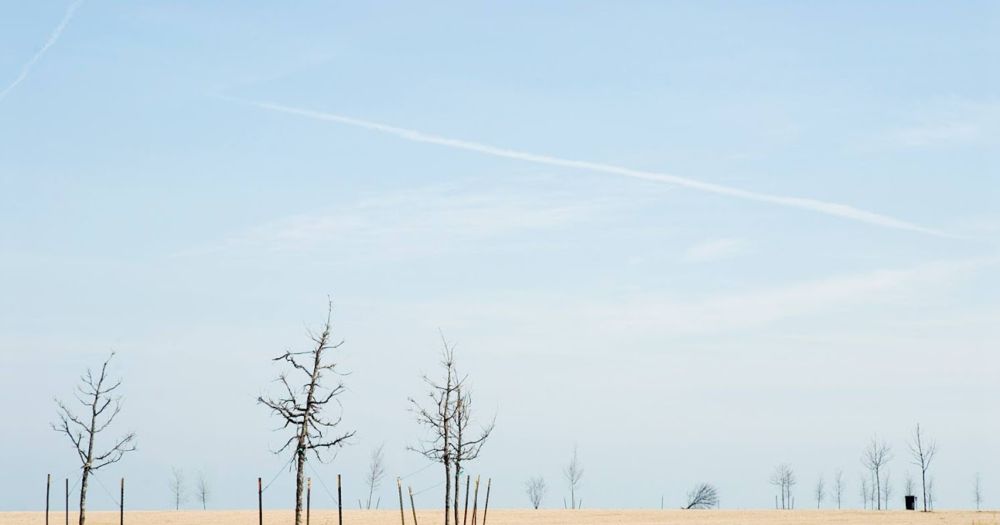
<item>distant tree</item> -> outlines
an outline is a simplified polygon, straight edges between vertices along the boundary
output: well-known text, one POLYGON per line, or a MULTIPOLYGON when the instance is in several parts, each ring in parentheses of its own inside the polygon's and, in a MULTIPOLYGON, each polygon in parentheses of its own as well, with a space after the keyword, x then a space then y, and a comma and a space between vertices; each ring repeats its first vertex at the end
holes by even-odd
POLYGON ((171 474, 169 486, 175 506, 175 510, 179 510, 180 505, 185 501, 186 496, 185 478, 183 472, 174 466, 171 470, 171 474))
POLYGON ((786 464, 779 464, 774 470, 769 480, 772 485, 779 489, 780 495, 780 509, 789 509, 794 508, 792 490, 797 481, 795 474, 790 465, 786 464))
POLYGON ((930 440, 924 435, 920 425, 917 424, 913 433, 909 446, 911 454, 912 463, 920 469, 923 498, 923 509, 926 513, 932 505, 930 504, 928 494, 929 489, 928 484, 928 472, 937 452, 937 445, 935 441, 930 440))
POLYGON ((568 465, 564 468, 563 473, 564 477, 567 481, 570 491, 570 509, 581 509, 582 501, 577 501, 577 494, 584 472, 582 465, 579 460, 578 453, 578 447, 574 445, 572 457, 568 465))
POLYGON ((878 441, 877 437, 873 437, 868 445, 865 449, 862 456, 862 463, 868 468, 872 475, 875 488, 873 502, 877 510, 881 510, 882 504, 882 495, 881 476, 882 470, 891 459, 892 457, 891 447, 884 441, 878 441))
POLYGON ((320 335, 310 334, 313 345, 309 350, 294 352, 288 351, 272 360, 288 365, 299 380, 294 387, 285 371, 280 374, 278 380, 285 391, 277 398, 259 397, 258 402, 264 405, 284 422, 282 429, 292 427, 293 433, 276 454, 281 454, 291 448, 296 471, 295 525, 302 525, 303 494, 305 487, 305 464, 310 453, 319 461, 325 461, 322 453, 342 446, 355 435, 354 431, 339 433, 331 438, 326 434, 337 429, 341 422, 341 417, 327 418, 324 411, 329 403, 338 402, 336 398, 346 390, 345 384, 338 380, 331 388, 325 384, 326 373, 343 376, 336 368, 336 363, 328 359, 329 355, 342 346, 343 341, 334 343, 331 335, 332 302, 328 302, 327 316, 320 335))
POLYGON ((718 503, 718 491, 713 485, 706 483, 701 483, 689 492, 687 496, 687 502, 684 510, 693 509, 709 509, 715 507, 718 503))
POLYGON ((905 492, 906 492, 905 496, 915 496, 916 489, 914 480, 912 476, 908 474, 905 481, 905 492))
POLYGON ((539 509, 547 489, 544 479, 539 476, 537 477, 533 477, 528 480, 525 488, 531 504, 534 509, 539 509))
POLYGON ((934 510, 935 499, 934 486, 934 479, 932 475, 927 481, 926 492, 927 503, 930 511, 934 510))
POLYGON ((871 495, 869 485, 868 479, 868 475, 864 474, 861 474, 859 487, 863 502, 863 509, 868 509, 869 499, 871 495))
POLYGON ((825 481, 823 475, 820 475, 815 486, 814 491, 814 495, 816 502, 817 509, 820 509, 824 498, 826 493, 825 485, 825 481))
POLYGON ((973 495, 976 508, 977 512, 981 510, 981 506, 983 498, 981 474, 976 472, 974 479, 973 495))
MULTIPOLYGON (((384 442, 372 450, 365 480, 368 488, 368 492, 367 499, 363 507, 365 509, 372 509, 374 493, 379 487, 385 475, 384 456, 383 450, 384 448, 384 442)), ((375 508, 378 508, 380 504, 380 498, 375 501, 375 508)))
POLYGON ((881 482, 883 494, 884 509, 889 511, 891 498, 893 492, 891 480, 891 475, 890 471, 886 470, 881 482))
POLYGON ((202 505, 204 511, 207 509, 207 503, 210 497, 210 489, 208 481, 204 473, 199 473, 198 478, 196 491, 198 499, 202 505))
POLYGON ((842 500, 844 489, 843 470, 838 470, 835 475, 834 482, 834 495, 836 502, 838 510, 842 508, 842 500))
POLYGON ((135 434, 130 432, 121 437, 108 449, 102 452, 96 451, 96 437, 110 426, 121 410, 121 397, 113 395, 121 385, 121 380, 113 381, 108 377, 108 366, 115 354, 113 352, 102 365, 99 374, 95 376, 89 368, 78 385, 75 395, 78 400, 85 408, 85 415, 81 417, 77 416, 62 402, 57 399, 59 423, 53 424, 53 429, 69 437, 81 463, 80 499, 78 521, 79 525, 85 525, 87 492, 90 475, 103 467, 119 462, 126 453, 136 450, 135 434))

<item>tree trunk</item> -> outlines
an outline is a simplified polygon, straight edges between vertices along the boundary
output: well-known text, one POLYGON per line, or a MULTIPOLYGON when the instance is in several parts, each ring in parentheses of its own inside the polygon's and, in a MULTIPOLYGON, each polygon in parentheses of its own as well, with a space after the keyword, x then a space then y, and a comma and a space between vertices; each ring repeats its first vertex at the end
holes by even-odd
POLYGON ((454 497, 452 498, 454 503, 453 507, 454 511, 454 524, 459 525, 459 517, 460 485, 460 467, 461 463, 460 458, 456 457, 455 462, 455 470, 453 474, 454 480, 454 497))
POLYGON ((81 481, 79 515, 79 519, 78 521, 79 525, 85 525, 86 513, 86 500, 90 471, 89 467, 84 467, 81 481))

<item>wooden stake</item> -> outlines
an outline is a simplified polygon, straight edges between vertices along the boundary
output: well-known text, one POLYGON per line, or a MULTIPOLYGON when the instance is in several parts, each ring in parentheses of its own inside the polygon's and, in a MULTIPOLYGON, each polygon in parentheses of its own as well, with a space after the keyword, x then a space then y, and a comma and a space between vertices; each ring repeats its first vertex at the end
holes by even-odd
POLYGON ((471 475, 467 475, 467 480, 465 494, 465 501, 463 517, 463 525, 466 525, 468 516, 469 494, 471 475))
POLYGON ((307 481, 306 516, 306 525, 310 525, 311 501, 311 487, 312 485, 311 480, 311 476, 307 481))
POLYGON ((258 481, 258 507, 259 525, 263 525, 262 501, 262 480, 259 476, 258 481))
POLYGON ((482 525, 485 525, 489 502, 491 485, 491 478, 488 479, 486 498, 484 505, 484 511, 482 525))
POLYGON ((405 518, 403 498, 402 494, 401 481, 397 476, 397 485, 399 497, 400 512, 401 518, 401 525, 405 525, 405 518))
POLYGON ((413 488, 408 486, 409 495, 411 503, 411 507, 412 515, 413 515, 414 525, 417 525, 417 517, 415 509, 414 498, 412 489, 413 488))
POLYGON ((50 498, 51 474, 48 474, 47 477, 46 491, 45 516, 45 524, 49 525, 49 518, 50 498))
POLYGON ((69 525, 69 480, 70 479, 66 478, 65 483, 65 525, 69 525))
POLYGON ((120 482, 120 525, 124 525, 124 506, 125 484, 125 478, 123 477, 120 482))
POLYGON ((473 509, 473 513, 471 525, 476 525, 477 521, 478 492, 480 483, 480 477, 477 475, 474 492, 473 509))
POLYGON ((342 489, 341 476, 339 473, 337 476, 337 487, 338 509, 338 524, 343 525, 342 506, 342 489))

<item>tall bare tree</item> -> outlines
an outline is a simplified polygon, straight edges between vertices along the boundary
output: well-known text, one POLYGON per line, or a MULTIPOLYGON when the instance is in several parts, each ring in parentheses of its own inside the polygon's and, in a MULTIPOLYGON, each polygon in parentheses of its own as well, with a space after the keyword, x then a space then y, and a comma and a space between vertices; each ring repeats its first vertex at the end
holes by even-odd
POLYGON ((710 484, 706 483, 701 483, 689 492, 687 496, 687 501, 684 510, 693 509, 709 509, 715 507, 718 503, 718 492, 717 488, 710 484))
POLYGON ((582 465, 579 460, 578 451, 578 447, 574 445, 572 458, 567 466, 563 469, 563 474, 570 488, 570 509, 579 509, 582 505, 582 501, 577 501, 577 494, 584 472, 582 465))
MULTIPOLYGON (((365 480, 368 487, 368 494, 366 502, 364 506, 365 509, 372 509, 374 493, 379 487, 385 475, 384 454, 384 443, 373 449, 370 457, 369 466, 367 471, 365 480)), ((378 508, 380 504, 380 497, 375 503, 375 508, 378 508)))
POLYGON ((873 502, 877 510, 881 510, 882 506, 882 481, 881 476, 882 470, 892 457, 891 447, 884 441, 880 441, 874 436, 864 450, 862 457, 862 463, 872 474, 874 486, 874 493, 873 502))
POLYGON ((823 501, 826 494, 825 481, 823 475, 820 475, 818 479, 814 488, 814 495, 816 502, 817 509, 820 509, 823 501))
POLYGON ((528 480, 525 488, 533 509, 539 509, 547 490, 546 484, 543 477, 537 476, 539 477, 533 477, 528 480))
POLYGON ((479 428, 473 435, 471 427, 473 419, 473 403, 472 396, 466 383, 466 377, 460 377, 455 394, 455 404, 453 421, 452 456, 454 463, 454 518, 456 525, 459 521, 460 477, 463 472, 462 464, 477 459, 483 446, 495 427, 495 418, 487 426, 479 428))
POLYGON ((207 510, 207 503, 210 497, 210 490, 209 483, 204 473, 200 472, 198 476, 196 491, 198 501, 202 504, 203 510, 207 510))
POLYGON ((461 386, 455 367, 454 349, 442 336, 443 347, 441 364, 445 377, 443 383, 436 382, 425 375, 423 379, 430 389, 427 395, 430 402, 428 407, 424 407, 415 398, 410 398, 411 410, 416 414, 418 422, 427 427, 430 433, 430 438, 421 442, 418 446, 409 448, 430 460, 441 463, 444 469, 445 481, 445 525, 450 524, 452 507, 452 470, 454 466, 453 453, 454 420, 456 416, 456 399, 461 386))
POLYGON ((886 470, 883 476, 881 484, 882 488, 883 495, 884 509, 889 511, 890 507, 890 503, 893 492, 893 489, 891 477, 891 472, 888 470, 886 470))
POLYGON ((283 391, 277 398, 259 396, 258 402, 266 406, 284 422, 282 429, 293 429, 292 434, 276 454, 291 450, 296 472, 295 525, 302 524, 303 495, 305 487, 305 466, 310 452, 320 462, 326 461, 325 455, 344 445, 356 433, 335 431, 341 422, 341 414, 329 419, 324 411, 332 401, 341 406, 336 398, 346 390, 340 378, 344 375, 336 369, 336 363, 329 359, 330 354, 342 346, 343 341, 334 343, 331 337, 332 323, 332 302, 328 302, 327 316, 321 332, 308 334, 313 344, 309 350, 294 352, 288 351, 272 360, 290 367, 290 371, 281 373, 277 381, 281 383, 283 391), (326 386, 326 372, 338 378, 334 386, 326 386), (295 374, 296 379, 289 379, 288 372, 295 374), (336 434, 332 437, 327 436, 331 432, 336 434))
POLYGON ((186 491, 184 472, 174 466, 171 470, 171 476, 169 482, 169 486, 175 507, 175 510, 179 510, 180 505, 186 500, 186 491))
POLYGON ((75 397, 85 407, 83 416, 78 416, 65 404, 57 399, 59 422, 52 425, 53 429, 68 436, 78 455, 82 469, 80 486, 79 525, 84 525, 86 518, 86 504, 88 485, 91 474, 106 466, 116 463, 127 453, 135 450, 135 434, 130 432, 118 439, 109 449, 99 452, 96 446, 97 437, 110 426, 121 410, 121 397, 114 394, 122 384, 121 380, 111 380, 108 376, 108 366, 115 354, 113 352, 103 363, 97 376, 89 368, 76 388, 75 397))
POLYGON ((981 506, 983 498, 981 473, 976 473, 974 479, 973 493, 974 501, 976 508, 977 512, 981 510, 981 506))
POLYGON ((834 479, 833 494, 836 501, 837 507, 839 511, 842 507, 842 500, 844 489, 843 470, 838 470, 835 475, 834 479))
POLYGON ((937 443, 927 438, 924 434, 921 427, 918 423, 915 428, 909 445, 912 463, 920 469, 923 505, 924 512, 928 512, 930 504, 928 494, 928 472, 937 452, 937 443))
POLYGON ((784 463, 776 466, 769 480, 772 485, 779 489, 780 495, 780 509, 789 509, 794 508, 793 502, 792 489, 797 483, 797 479, 790 465, 784 463))
POLYGON ((864 474, 861 474, 860 479, 859 488, 863 503, 863 509, 868 509, 869 503, 869 499, 871 496, 871 492, 869 486, 869 480, 868 476, 870 473, 868 475, 864 474))

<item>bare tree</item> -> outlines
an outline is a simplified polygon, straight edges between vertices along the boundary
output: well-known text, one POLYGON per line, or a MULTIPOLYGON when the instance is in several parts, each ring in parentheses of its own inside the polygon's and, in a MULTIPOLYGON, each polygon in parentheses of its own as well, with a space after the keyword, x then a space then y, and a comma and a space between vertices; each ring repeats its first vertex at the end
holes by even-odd
POLYGON ((790 509, 794 507, 793 502, 792 489, 797 482, 796 476, 790 465, 786 464, 779 464, 774 470, 770 478, 769 482, 780 490, 780 509, 790 509))
POLYGON ((934 510, 935 497, 934 490, 934 479, 932 475, 927 482, 925 495, 926 497, 928 508, 930 511, 934 510))
POLYGON ((843 470, 838 470, 835 475, 834 481, 834 485, 833 489, 836 502, 838 510, 842 508, 842 500, 844 489, 843 470))
POLYGON ((906 493, 905 496, 915 496, 916 487, 915 486, 915 482, 912 476, 908 474, 905 481, 905 486, 904 488, 906 493))
POLYGON ((937 445, 935 441, 930 440, 924 435, 920 425, 917 424, 913 433, 909 446, 911 454, 912 463, 920 469, 921 475, 921 482, 923 497, 923 509, 926 513, 932 505, 930 505, 928 494, 928 472, 937 451, 937 445))
POLYGON ((419 446, 408 448, 421 454, 428 459, 442 464, 444 468, 445 480, 445 525, 449 524, 451 519, 452 475, 454 447, 452 441, 454 434, 454 419, 456 415, 456 400, 461 383, 455 369, 454 350, 442 336, 443 348, 441 365, 444 369, 445 378, 443 383, 438 383, 425 376, 424 381, 431 388, 427 395, 431 402, 428 408, 421 406, 416 399, 410 398, 411 410, 416 414, 418 422, 427 427, 431 434, 430 439, 421 442, 419 446))
POLYGON ((821 474, 815 486, 814 491, 814 495, 816 502, 817 509, 820 509, 824 498, 826 494, 825 482, 824 478, 821 474))
POLYGON ((471 394, 466 384, 466 377, 461 377, 458 381, 458 386, 455 393, 455 400, 453 434, 451 441, 453 447, 452 456, 454 463, 454 518, 457 525, 459 517, 460 483, 460 476, 463 472, 462 464, 477 459, 486 441, 495 427, 495 419, 488 425, 479 429, 474 435, 470 435, 473 415, 473 403, 471 394))
MULTIPOLYGON (((369 510, 372 509, 372 502, 375 490, 379 488, 381 482, 385 475, 384 456, 384 443, 373 449, 370 457, 369 466, 367 471, 365 480, 368 487, 368 495, 364 508, 369 510)), ((380 504, 380 497, 375 503, 375 508, 378 508, 380 504)))
POLYGON ((687 496, 687 502, 684 509, 709 509, 715 507, 718 503, 718 493, 717 488, 710 484, 706 483, 701 483, 689 492, 687 496))
POLYGON ((569 464, 563 469, 563 474, 569 486, 571 494, 570 505, 570 509, 579 509, 582 505, 582 501, 578 501, 576 497, 584 472, 578 456, 578 447, 574 445, 572 458, 569 464))
POLYGON ((207 505, 210 495, 210 489, 208 481, 204 473, 199 473, 196 490, 196 494, 198 499, 202 505, 204 511, 207 509, 207 505))
POLYGON ((976 507, 977 512, 981 510, 981 506, 983 498, 981 477, 981 473, 976 473, 974 479, 974 487, 973 494, 974 500, 976 507))
POLYGON ((526 484, 526 492, 533 508, 535 509, 539 509, 547 489, 544 478, 538 476, 529 479, 526 484))
POLYGON ((859 487, 863 502, 863 509, 868 509, 869 499, 871 495, 869 487, 868 478, 864 473, 860 477, 860 482, 859 487))
POLYGON ((295 525, 302 524, 303 495, 305 487, 305 465, 310 452, 320 463, 325 461, 323 454, 343 446, 354 435, 354 431, 341 433, 337 432, 335 437, 327 437, 328 433, 335 430, 341 424, 341 415, 331 419, 325 415, 325 409, 332 402, 340 403, 336 398, 346 390, 343 382, 338 380, 334 387, 325 386, 325 372, 338 376, 344 375, 336 370, 337 364, 327 359, 331 352, 341 347, 344 341, 333 343, 331 337, 332 302, 328 302, 327 317, 320 334, 309 334, 313 344, 310 350, 294 352, 288 351, 272 360, 292 367, 290 372, 297 375, 301 382, 294 387, 286 372, 282 372, 278 379, 285 391, 277 398, 259 397, 258 402, 266 406, 284 422, 282 429, 292 428, 294 432, 276 453, 280 455, 291 448, 296 474, 295 525))
POLYGON ((884 509, 889 511, 891 498, 893 492, 891 480, 891 474, 887 469, 881 481, 881 484, 883 493, 884 509))
POLYGON ((135 450, 135 434, 130 432, 117 440, 110 448, 103 452, 96 451, 96 441, 99 434, 107 429, 121 411, 121 397, 113 395, 121 385, 121 380, 113 381, 108 377, 108 366, 115 354, 113 352, 102 365, 99 373, 96 377, 89 368, 76 388, 75 397, 85 408, 85 415, 81 417, 73 413, 67 405, 57 399, 59 422, 52 425, 53 429, 69 437, 78 455, 82 469, 80 487, 79 525, 84 525, 86 518, 86 502, 88 485, 91 474, 104 467, 116 463, 122 459, 125 453, 135 450))
POLYGON ((175 510, 179 510, 180 505, 185 501, 186 497, 185 478, 183 472, 174 466, 171 470, 171 474, 169 486, 175 506, 175 510))
POLYGON ((881 471, 892 457, 891 447, 884 441, 878 441, 877 437, 873 437, 868 445, 865 449, 862 456, 862 463, 872 474, 874 486, 874 496, 872 500, 877 510, 881 510, 882 504, 882 488, 881 471))

